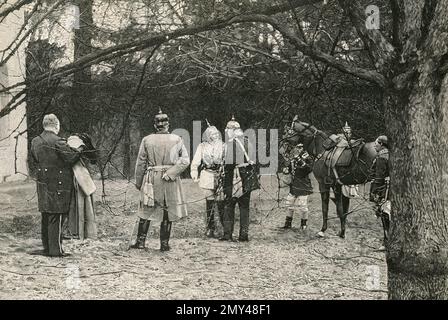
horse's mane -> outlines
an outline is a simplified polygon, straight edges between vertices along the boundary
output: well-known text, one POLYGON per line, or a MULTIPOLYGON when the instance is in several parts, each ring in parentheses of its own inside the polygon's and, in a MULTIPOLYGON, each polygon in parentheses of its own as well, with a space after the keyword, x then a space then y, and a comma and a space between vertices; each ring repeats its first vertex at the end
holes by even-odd
POLYGON ((310 135, 307 134, 306 137, 310 138, 316 134, 319 134, 324 139, 328 138, 329 135, 325 132, 306 122, 300 121, 295 122, 300 124, 305 127, 305 129, 301 131, 304 133, 310 133, 310 135))

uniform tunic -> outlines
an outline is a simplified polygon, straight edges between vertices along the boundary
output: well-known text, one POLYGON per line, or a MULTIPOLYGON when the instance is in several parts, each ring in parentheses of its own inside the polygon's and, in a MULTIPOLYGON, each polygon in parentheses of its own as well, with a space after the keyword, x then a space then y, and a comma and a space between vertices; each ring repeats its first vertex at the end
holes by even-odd
POLYGON ((38 205, 40 212, 53 213, 68 213, 72 194, 74 188, 72 166, 80 159, 80 152, 69 147, 66 140, 62 138, 50 131, 43 131, 40 135, 34 138, 31 143, 31 153, 33 158, 37 164, 37 183, 38 205))
POLYGON ((313 193, 313 189, 309 175, 312 170, 313 161, 308 155, 303 158, 294 158, 291 162, 289 168, 290 171, 293 176, 292 182, 290 186, 290 194, 296 197, 301 196, 309 195, 313 193))
POLYGON ((389 165, 388 167, 389 154, 388 149, 382 149, 378 154, 376 158, 373 163, 371 171, 373 175, 373 180, 371 184, 370 193, 370 201, 376 201, 389 200, 389 193, 386 200, 386 191, 387 187, 386 182, 386 177, 389 177, 389 165))
MULTIPOLYGON (((198 170, 200 166, 202 169, 200 179, 200 185, 207 185, 210 184, 206 181, 201 181, 206 178, 213 175, 214 177, 215 181, 218 181, 218 171, 223 162, 223 152, 224 146, 223 142, 218 140, 214 142, 203 142, 199 144, 196 151, 191 164, 191 176, 198 176, 198 170), (207 176, 202 174, 202 173, 205 170, 213 174, 207 176)), ((212 183, 215 187, 212 189, 207 189, 203 188, 206 197, 211 197, 215 196, 216 188, 218 187, 216 183, 212 183)))

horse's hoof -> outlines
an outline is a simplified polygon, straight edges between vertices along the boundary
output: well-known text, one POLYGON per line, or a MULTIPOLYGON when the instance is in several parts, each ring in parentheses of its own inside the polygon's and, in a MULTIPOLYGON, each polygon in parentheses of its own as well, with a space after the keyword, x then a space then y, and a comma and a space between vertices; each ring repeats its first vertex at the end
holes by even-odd
POLYGON ((340 238, 344 239, 345 237, 345 233, 339 232, 338 235, 340 238))
POLYGON ((317 233, 317 235, 318 237, 323 238, 325 236, 324 232, 320 231, 317 233))

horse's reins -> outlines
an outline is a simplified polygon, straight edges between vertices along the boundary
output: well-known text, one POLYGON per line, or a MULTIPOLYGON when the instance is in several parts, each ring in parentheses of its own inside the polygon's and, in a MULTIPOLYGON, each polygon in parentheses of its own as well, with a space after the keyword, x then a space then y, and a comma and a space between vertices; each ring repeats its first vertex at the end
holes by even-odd
POLYGON ((319 158, 323 155, 321 154, 317 154, 315 140, 317 136, 317 134, 320 134, 320 130, 318 130, 315 126, 313 130, 313 126, 307 123, 301 122, 301 123, 304 127, 304 129, 297 131, 294 130, 294 125, 297 121, 297 117, 295 117, 292 122, 290 131, 292 130, 296 133, 293 135, 288 136, 288 139, 301 134, 305 132, 306 130, 313 131, 311 139, 305 149, 309 149, 309 148, 312 143, 314 144, 312 150, 312 155, 315 161, 321 159, 319 158))

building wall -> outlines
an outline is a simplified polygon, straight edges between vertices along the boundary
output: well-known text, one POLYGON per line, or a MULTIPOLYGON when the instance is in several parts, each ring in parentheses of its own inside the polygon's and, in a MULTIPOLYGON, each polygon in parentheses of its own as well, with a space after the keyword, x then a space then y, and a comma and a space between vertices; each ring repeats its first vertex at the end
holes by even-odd
MULTIPOLYGON (((23 103, 5 117, 0 118, 0 183, 26 179, 28 174, 27 159, 27 153, 26 114, 26 105, 23 103), (24 134, 18 136, 18 132, 25 132, 24 134)), ((11 57, 7 63, 0 68, 0 84, 3 86, 11 86, 18 82, 24 81, 25 75, 25 49, 26 43, 24 42, 16 53, 11 57)), ((14 39, 24 20, 24 12, 20 10, 9 15, 0 25, 0 50, 5 49, 14 39)), ((0 94, 0 111, 4 108, 11 99, 11 95, 6 93, 0 94)), ((13 94, 21 90, 19 88, 12 91, 13 94)))

